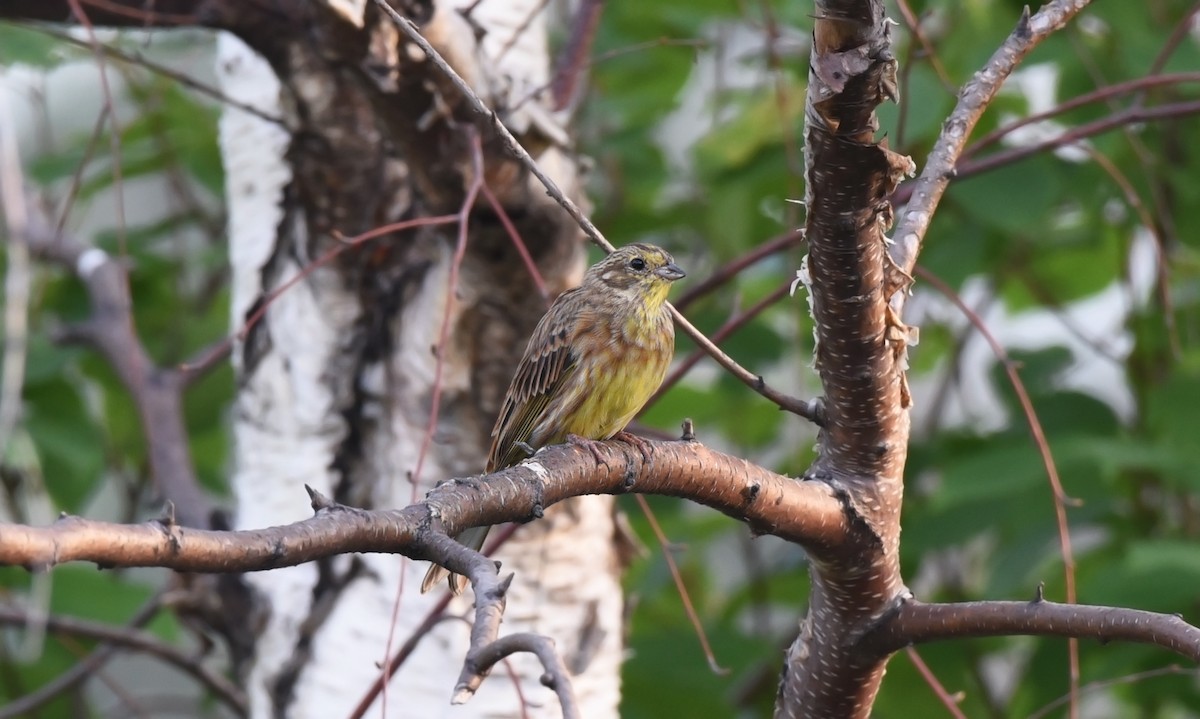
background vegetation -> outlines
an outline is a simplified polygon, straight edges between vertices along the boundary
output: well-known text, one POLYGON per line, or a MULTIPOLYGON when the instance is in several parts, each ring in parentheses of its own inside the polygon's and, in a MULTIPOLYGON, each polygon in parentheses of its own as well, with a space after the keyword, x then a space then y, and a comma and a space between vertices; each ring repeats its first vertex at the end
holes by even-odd
MULTIPOLYGON (((1111 94, 969 152, 927 239, 911 322, 921 325, 921 344, 912 352, 916 432, 908 466, 902 555, 909 584, 922 600, 1030 599, 1041 582, 1049 598, 1066 598, 1063 548, 1042 449, 1049 448, 1066 497, 1078 600, 1182 614, 1194 624, 1200 609, 1200 207, 1200 43, 1191 2, 1153 1, 1097 3, 1027 59, 1021 77, 986 115, 975 138, 1098 89, 1176 72, 1188 75, 1111 94), (1003 344, 1008 358, 998 356, 941 285, 964 301, 1003 344), (1046 443, 1040 447, 1007 369, 1020 376, 1046 443), (1060 135, 1114 118, 1113 129, 1071 145, 1060 135), (1176 108, 1136 123, 1139 108, 1176 108), (1020 158, 1023 144, 1057 141, 1020 158)), ((593 219, 614 241, 655 241, 675 251, 690 272, 684 293, 772 241, 778 249, 686 308, 709 336, 727 327, 723 348, 774 384, 809 397, 812 326, 805 300, 785 293, 805 250, 793 231, 802 219, 800 137, 810 24, 805 4, 667 0, 607 4, 593 48, 594 65, 576 126, 581 151, 592 158, 593 219)), ((160 366, 201 357, 229 334, 220 164, 215 135, 220 102, 173 76, 111 56, 106 61, 121 100, 115 139, 98 108, 67 103, 97 129, 58 134, 56 121, 21 146, 28 179, 51 196, 64 227, 128 259, 137 328, 160 366), (128 222, 98 219, 120 196, 128 222)), ((809 581, 802 552, 693 505, 651 498, 719 662, 734 672, 713 677, 657 548, 629 572, 631 657, 625 668, 625 717, 659 717, 666 696, 676 716, 765 716, 773 702, 781 650, 794 636, 809 581)), ((145 444, 136 414, 118 378, 99 356, 53 340, 90 311, 86 295, 72 275, 38 265, 29 299, 30 327, 23 416, 0 467, 7 516, 42 524, 60 511, 133 520, 160 511, 148 488, 145 444)), ((961 86, 1009 32, 1022 8, 1018 2, 916 2, 910 3, 923 39, 905 22, 897 30, 903 102, 881 111, 890 146, 922 162, 961 86)), ((702 440, 781 472, 799 472, 812 460, 813 431, 702 361, 643 416, 643 424, 674 433, 681 416, 693 417, 702 440)), ((1034 716, 1067 692, 1066 642, 1016 638, 922 646, 920 656, 970 717, 1034 716)), ((1085 695, 1085 716, 1200 717, 1196 672, 1155 647, 1082 644, 1082 683, 1104 683, 1085 695)), ((162 587, 167 574, 65 566, 48 578, 0 568, 3 595, 41 594, 50 613, 123 624, 162 587)), ((73 666, 92 640, 16 626, 0 642, 0 699, 19 697, 73 666)), ((231 370, 220 362, 187 394, 187 421, 198 472, 206 487, 221 496, 229 459, 226 412, 234 390, 231 370)), ((10 92, 27 65, 53 76, 97 61, 91 48, 35 29, 1 25, 0 54, 10 92)), ((908 656, 893 660, 874 712, 879 717, 940 716, 948 712, 908 656)), ((131 58, 148 54, 209 84, 201 34, 103 36, 131 58)), ((64 697, 43 716, 102 715, 114 699, 64 697)), ((161 613, 149 627, 163 642, 192 644, 181 622, 161 613)), ((626 507, 639 537, 653 546, 653 533, 635 506, 626 507)), ((57 99, 35 99, 48 113, 57 99)), ((681 339, 678 360, 694 350, 681 339)))

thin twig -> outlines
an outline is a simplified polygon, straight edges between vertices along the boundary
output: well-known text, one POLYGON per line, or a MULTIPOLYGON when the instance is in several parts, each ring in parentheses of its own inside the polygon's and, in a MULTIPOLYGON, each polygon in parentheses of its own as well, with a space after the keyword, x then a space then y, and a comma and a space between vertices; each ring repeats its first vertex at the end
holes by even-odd
POLYGON ((951 715, 957 719, 966 719, 965 715, 959 707, 956 698, 948 692, 920 656, 915 647, 908 646, 905 650, 908 657, 921 675, 924 680, 951 715))
MULTIPOLYGON (((772 306, 789 294, 791 282, 788 281, 748 309, 734 314, 712 335, 712 342, 720 344, 768 308, 772 306)), ((676 384, 707 354, 698 349, 674 367, 671 373, 664 381, 647 405, 648 408, 657 401, 672 387, 676 384)))
MULTIPOLYGON (((983 336, 1004 369, 1018 399, 1042 461, 1051 487, 1061 551, 1064 565, 1064 578, 1067 604, 1076 603, 1075 565, 1066 508, 1068 503, 1078 506, 1079 502, 1069 497, 1062 486, 1056 465, 1043 428, 1014 362, 1009 358, 1006 351, 988 329, 981 317, 970 308, 952 288, 935 275, 918 267, 917 271, 922 280, 930 284, 954 303, 983 336)), ((1077 693, 1079 677, 1078 639, 1070 638, 1068 644, 1072 695, 1077 693)), ((1072 700, 1072 706, 1077 709, 1077 701, 1072 700)))
POLYGON ((100 52, 107 56, 145 69, 153 73, 169 79, 210 98, 225 106, 235 108, 255 116, 265 121, 286 128, 284 120, 280 117, 272 115, 254 106, 231 98, 218 89, 185 74, 148 59, 140 53, 128 53, 115 46, 101 43, 94 45, 90 42, 76 37, 68 33, 59 31, 48 25, 30 25, 25 27, 63 42, 100 52))
POLYGON ((955 93, 957 88, 947 72, 936 51, 922 29, 920 21, 906 0, 897 0, 897 6, 909 30, 924 50, 936 75, 944 88, 951 93, 955 93))
MULTIPOLYGON (((119 649, 117 645, 110 643, 102 643, 87 656, 69 669, 28 694, 16 698, 0 708, 0 719, 12 719, 27 716, 43 705, 65 693, 90 676, 114 656, 119 649)), ((155 617, 162 605, 162 595, 156 595, 138 610, 126 624, 129 629, 141 628, 155 617)))
POLYGON ((1126 95, 1144 92, 1148 88, 1200 82, 1200 73, 1192 72, 1148 76, 1106 86, 1067 100, 1046 111, 1030 115, 1004 125, 983 136, 964 149, 962 158, 971 157, 978 154, 980 150, 1001 140, 1016 130, 1038 122, 1046 120, 1087 105, 1126 95))
MULTIPOLYGON (((1113 686, 1136 683, 1150 679, 1164 676, 1177 675, 1191 676, 1200 678, 1200 670, 1192 669, 1185 669, 1176 665, 1171 665, 1157 669, 1134 673, 1111 679, 1091 682, 1080 687, 1078 693, 1081 695, 1105 689, 1113 686)), ((1047 704, 1031 714, 1025 719, 1042 719, 1070 700, 1070 695, 1066 694, 1047 704)))
POLYGON ((340 241, 265 296, 256 306, 255 310, 249 314, 238 331, 201 354, 195 359, 178 366, 177 370, 187 376, 200 372, 230 351, 234 340, 245 340, 249 333, 265 315, 272 304, 289 289, 347 250, 390 233, 420 227, 455 223, 459 215, 439 215, 402 221, 381 226, 349 238, 344 238, 334 233, 334 237, 340 241))
MULTIPOLYGON (((514 137, 495 112, 488 107, 436 50, 421 34, 415 23, 401 15, 384 0, 375 0, 376 4, 392 19, 403 33, 424 52, 429 59, 451 82, 474 112, 488 120, 489 129, 495 132, 505 147, 522 165, 542 183, 551 197, 575 220, 586 236, 606 252, 612 252, 614 247, 576 205, 538 165, 514 137)), ((677 326, 732 374, 755 391, 774 402, 782 408, 820 424, 820 403, 791 397, 767 385, 761 376, 747 370, 717 347, 673 307, 669 307, 677 326)))
POLYGON ((481 191, 497 215, 511 240, 539 293, 544 301, 549 303, 551 299, 549 291, 544 280, 523 239, 502 204, 485 181, 481 186, 481 191))
POLYGON ((798 229, 758 244, 751 250, 720 267, 702 281, 694 284, 676 301, 675 306, 682 311, 691 305, 727 283, 748 267, 770 256, 802 244, 804 240, 804 233, 802 229, 798 229))
POLYGON ((977 159, 963 161, 954 172, 955 177, 963 178, 983 173, 1045 151, 1067 146, 1084 139, 1132 124, 1162 120, 1200 114, 1200 100, 1165 104, 1149 107, 1132 107, 1092 122, 1077 126, 1053 138, 999 152, 977 159))
POLYGON ((721 666, 717 660, 706 633, 693 605, 682 576, 674 559, 669 541, 644 496, 638 494, 634 497, 643 512, 659 545, 668 568, 680 597, 685 612, 696 634, 711 671, 718 675, 724 676, 730 673, 729 669, 721 666))
MULTIPOLYGON (((247 712, 247 700, 242 690, 221 674, 205 667, 192 656, 164 642, 149 632, 72 617, 60 616, 49 616, 46 621, 48 631, 97 639, 105 643, 146 653, 159 658, 200 681, 207 688, 222 702, 242 716, 247 712)), ((0 624, 22 624, 28 620, 27 612, 13 607, 0 605, 0 624)))
MULTIPOLYGON (((109 82, 105 56, 92 24, 81 4, 81 0, 66 0, 73 17, 84 28, 88 43, 95 55, 102 98, 110 125, 109 142, 110 148, 118 243, 120 254, 123 259, 128 257, 127 244, 127 223, 125 211, 123 173, 121 157, 121 128, 115 109, 115 103, 109 82)), ((129 299, 129 290, 127 280, 124 284, 125 299, 129 299)))

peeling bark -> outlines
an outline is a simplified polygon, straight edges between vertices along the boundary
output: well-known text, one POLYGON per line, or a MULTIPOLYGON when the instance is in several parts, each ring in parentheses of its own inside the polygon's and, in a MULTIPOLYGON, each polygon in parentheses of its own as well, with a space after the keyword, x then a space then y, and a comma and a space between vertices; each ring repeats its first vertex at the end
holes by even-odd
POLYGON ((904 276, 888 263, 884 233, 891 223, 890 194, 913 163, 874 141, 878 123, 873 111, 884 99, 896 99, 895 62, 889 50, 889 30, 881 1, 869 0, 817 2, 806 116, 807 234, 809 245, 806 279, 817 335, 815 363, 825 391, 825 422, 820 434, 817 459, 804 478, 829 484, 842 499, 852 531, 849 540, 834 548, 811 548, 813 585, 808 614, 789 653, 776 705, 776 717, 867 717, 882 677, 886 656, 857 648, 858 639, 908 595, 898 569, 899 522, 909 427, 909 400, 904 375, 907 330, 886 304, 904 276))
MULTIPOLYGON (((275 298, 276 291, 346 238, 395 221, 457 213, 473 178, 466 117, 459 98, 430 73, 426 59, 402 42, 393 24, 372 4, 302 4, 293 8, 287 31, 246 11, 231 28, 266 60, 247 81, 235 76, 258 62, 254 55, 223 40, 223 87, 246 103, 260 104, 269 79, 290 129, 286 133, 233 108, 223 121, 223 145, 229 158, 235 328, 269 302, 263 318, 236 350, 240 381, 236 433, 238 527, 264 527, 294 520, 309 513, 299 488, 305 483, 351 507, 404 507, 437 480, 481 470, 491 425, 525 339, 545 307, 494 211, 482 203, 473 208, 457 293, 446 306, 457 225, 426 227, 390 235, 348 250, 275 298), (421 454, 440 376, 439 419, 423 461, 421 454), (282 157, 258 166, 263 149, 274 147, 282 157), (447 312, 450 330, 447 346, 438 347, 447 312)), ((272 608, 249 680, 254 716, 344 716, 378 675, 402 571, 405 588, 393 648, 415 630, 438 598, 415 594, 424 566, 392 556, 337 557, 248 578, 272 608)), ((581 500, 521 532, 502 555, 522 579, 511 589, 512 605, 528 608, 506 617, 509 631, 533 627, 556 638, 567 655, 599 630, 604 646, 574 683, 586 716, 616 716, 622 604, 614 553, 596 573, 596 547, 612 545, 611 498, 581 500)), ((548 77, 541 23, 521 24, 538 3, 481 4, 469 20, 449 4, 414 4, 409 15, 499 109, 548 77)), ((485 177, 514 222, 554 294, 577 281, 583 257, 577 227, 485 137, 485 177)), ((391 684, 388 716, 437 716, 449 711, 450 685, 466 646, 464 625, 443 621, 391 684)), ((504 119, 568 189, 575 186, 573 164, 527 111, 504 119)), ((511 716, 517 711, 511 681, 488 682, 460 716, 511 716)), ((513 657, 534 717, 557 713, 538 681, 542 667, 529 656, 513 657)))

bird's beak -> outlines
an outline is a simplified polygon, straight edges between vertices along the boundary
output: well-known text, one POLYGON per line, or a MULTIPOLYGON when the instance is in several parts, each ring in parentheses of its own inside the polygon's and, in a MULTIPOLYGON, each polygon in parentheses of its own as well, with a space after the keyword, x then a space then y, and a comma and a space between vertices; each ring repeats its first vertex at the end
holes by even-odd
POLYGON ((686 273, 675 263, 670 263, 656 270, 655 274, 661 278, 668 281, 675 281, 685 277, 686 273))

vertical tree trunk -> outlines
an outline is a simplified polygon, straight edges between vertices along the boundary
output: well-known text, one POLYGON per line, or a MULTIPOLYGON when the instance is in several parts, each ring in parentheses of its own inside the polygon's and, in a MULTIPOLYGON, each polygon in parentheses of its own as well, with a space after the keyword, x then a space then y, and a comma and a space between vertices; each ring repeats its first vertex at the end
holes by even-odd
MULTIPOLYGON (((315 266, 340 240, 391 222, 457 213, 473 176, 468 115, 454 92, 372 3, 298 4, 285 29, 266 18, 247 18, 220 41, 218 70, 225 93, 284 118, 284 126, 229 108, 220 125, 230 204, 230 252, 234 278, 233 323, 236 331, 259 310, 266 311, 234 349, 240 389, 234 414, 235 456, 233 481, 239 527, 264 527, 308 516, 304 484, 353 507, 404 507, 438 480, 481 472, 493 420, 513 368, 544 303, 494 211, 482 199, 472 208, 465 251, 453 297, 448 294, 458 232, 456 223, 414 228, 347 249, 329 262, 315 266), (428 444, 425 436, 436 401, 438 421, 428 444)), ((254 716, 345 717, 380 673, 401 585, 392 651, 410 637, 439 597, 416 593, 426 567, 394 556, 366 554, 248 576, 265 607, 248 676, 254 716)), ((583 498, 523 528, 499 555, 516 576, 505 621, 507 631, 534 630, 552 635, 576 672, 575 686, 587 717, 617 716, 622 600, 614 551, 611 498, 583 498)), ((467 19, 448 3, 420 9, 421 29, 492 106, 564 188, 577 193, 574 162, 558 141, 554 115, 536 104, 502 114, 549 78, 541 2, 481 3, 467 19)), ((484 136, 485 178, 515 222, 553 295, 579 280, 583 254, 577 230, 541 189, 484 136)), ((467 623, 444 620, 423 642, 388 687, 387 716, 431 717, 444 715, 466 646, 467 623)), ((539 682, 540 665, 518 658, 511 663, 521 687, 497 672, 460 716, 517 716, 522 694, 528 716, 558 716, 557 701, 539 682)), ((469 594, 451 608, 461 614, 469 594)))

